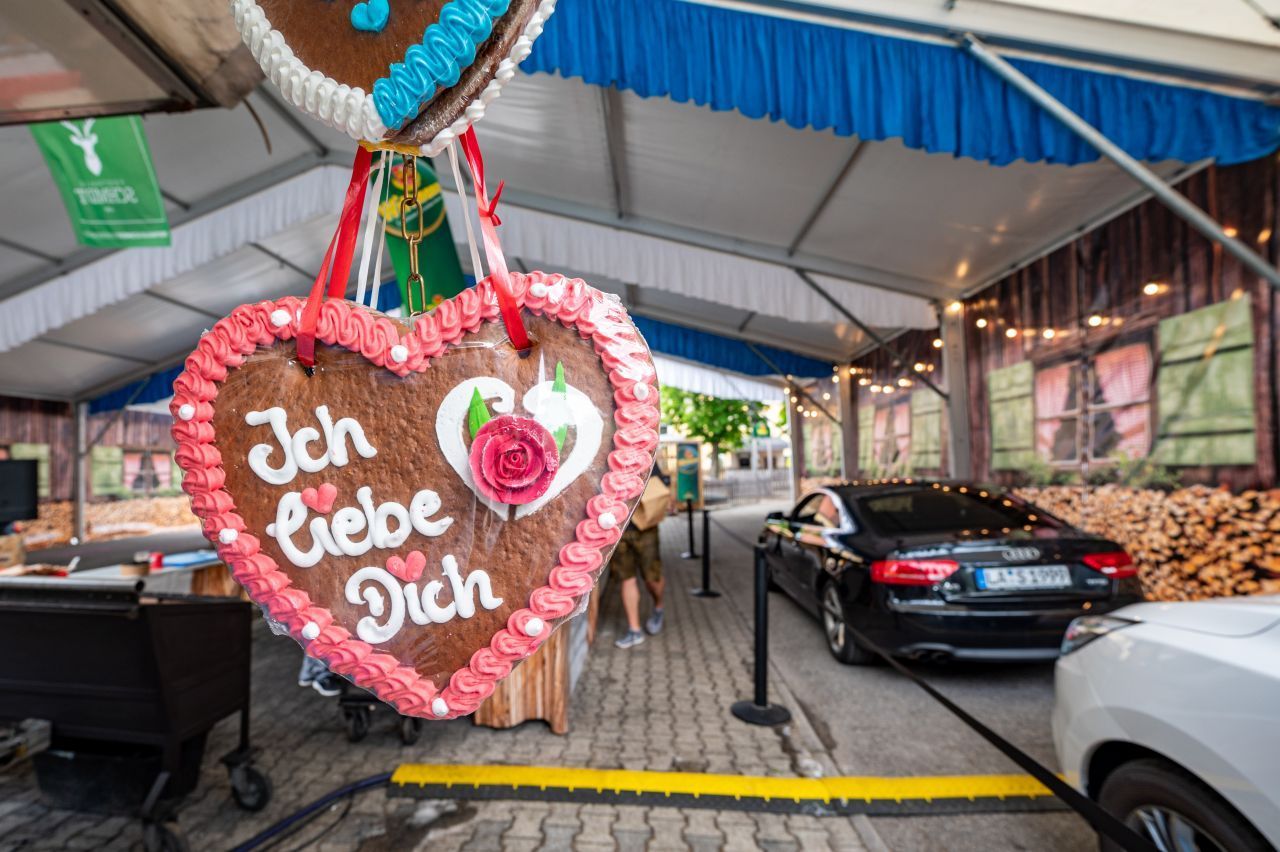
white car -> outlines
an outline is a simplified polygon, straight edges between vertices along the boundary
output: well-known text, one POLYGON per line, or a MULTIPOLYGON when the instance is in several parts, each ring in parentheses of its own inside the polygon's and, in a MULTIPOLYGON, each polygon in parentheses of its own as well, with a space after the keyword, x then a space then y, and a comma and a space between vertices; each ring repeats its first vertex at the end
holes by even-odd
MULTIPOLYGON (((1080 617, 1069 626, 1056 669, 1056 698, 1052 721, 1056 751, 1067 780, 1152 841, 1159 850, 1249 852, 1280 846, 1280 596, 1260 596, 1185 603, 1141 603, 1105 615, 1080 617)), ((1103 850, 1120 848, 1104 840, 1103 850)))

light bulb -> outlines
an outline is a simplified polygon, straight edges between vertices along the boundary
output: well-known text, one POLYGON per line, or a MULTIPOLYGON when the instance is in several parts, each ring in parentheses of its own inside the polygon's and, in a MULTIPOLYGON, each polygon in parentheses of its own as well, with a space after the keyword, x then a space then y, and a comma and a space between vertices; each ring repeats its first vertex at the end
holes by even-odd
POLYGON ((986 328, 989 322, 984 318, 977 319, 975 324, 977 328, 982 329, 986 328))
POLYGON ((935 338, 932 342, 933 348, 938 349, 943 348, 944 343, 941 338, 935 338))

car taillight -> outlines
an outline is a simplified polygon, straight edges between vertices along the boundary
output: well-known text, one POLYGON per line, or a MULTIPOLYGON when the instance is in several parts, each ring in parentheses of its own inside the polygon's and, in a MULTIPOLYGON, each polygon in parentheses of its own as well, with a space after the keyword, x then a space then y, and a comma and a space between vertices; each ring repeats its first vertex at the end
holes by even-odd
POLYGON ((1132 558, 1124 551, 1085 554, 1082 560, 1086 566, 1116 580, 1137 575, 1137 568, 1134 564, 1132 558))
POLYGON ((941 581, 953 574, 959 567, 958 562, 947 560, 930 560, 899 559, 873 562, 871 566, 871 578, 873 582, 897 585, 928 586, 941 581))

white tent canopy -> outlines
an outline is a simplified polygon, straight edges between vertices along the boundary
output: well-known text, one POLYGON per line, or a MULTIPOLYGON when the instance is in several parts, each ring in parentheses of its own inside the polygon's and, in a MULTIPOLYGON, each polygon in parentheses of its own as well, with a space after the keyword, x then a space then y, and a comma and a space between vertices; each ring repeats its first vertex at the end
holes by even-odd
MULTIPOLYGON (((513 264, 579 275, 621 296, 635 313, 834 362, 846 362, 875 344, 859 323, 881 336, 936 326, 939 308, 949 300, 981 288, 1149 196, 1105 160, 1071 167, 1020 162, 1003 167, 908 148, 896 141, 870 142, 587 84, 546 74, 517 75, 477 129, 492 184, 504 179, 502 238, 513 264), (800 279, 804 272, 859 321, 851 322, 800 279)), ((78 248, 47 170, 25 127, 0 127, 0 179, 11 202, 0 209, 0 394, 86 400, 179 360, 206 327, 239 303, 307 291, 334 226, 353 146, 349 140, 293 113, 262 87, 248 99, 270 140, 270 149, 246 108, 148 116, 145 126, 174 227, 173 247, 112 252, 78 248)), ((1002 5, 1019 14, 1048 14, 1055 3, 964 3, 960 9, 983 7, 993 27, 1002 5)), ((1207 165, 1165 162, 1153 168, 1174 181, 1207 165)), ((1233 35, 1180 31, 1177 37, 1219 45, 1239 42, 1233 35)), ((823 18, 853 4, 834 1, 793 13, 823 18)), ((944 4, 922 1, 891 5, 907 18, 944 4)), ((464 239, 459 196, 448 197, 455 240, 464 239)), ((1089 18, 1089 25, 1127 28, 1121 2, 1111 20, 1089 18)), ((451 194, 453 181, 443 160, 436 171, 451 194)), ((1272 37, 1252 35, 1242 50, 1272 37)), ((1066 47, 1076 31, 1061 32, 1066 47)))
POLYGON ((710 368, 677 358, 655 355, 654 360, 660 385, 674 387, 692 393, 702 394, 724 399, 737 399, 762 402, 780 402, 786 397, 780 385, 758 380, 725 370, 710 368))

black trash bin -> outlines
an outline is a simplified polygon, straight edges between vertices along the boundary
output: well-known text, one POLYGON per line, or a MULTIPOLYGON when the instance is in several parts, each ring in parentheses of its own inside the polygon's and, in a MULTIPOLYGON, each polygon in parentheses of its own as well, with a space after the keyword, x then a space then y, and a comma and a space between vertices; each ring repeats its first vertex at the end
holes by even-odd
POLYGON ((233 797, 247 811, 264 808, 272 795, 269 779, 253 767, 249 737, 251 605, 233 598, 146 594, 141 584, 76 583, 73 578, 0 580, 0 646, 11 651, 0 656, 0 719, 42 718, 52 722, 52 752, 37 764, 37 779, 51 801, 76 802, 75 810, 130 810, 142 816, 148 848, 179 848, 182 842, 164 827, 181 797, 195 788, 207 733, 215 723, 236 712, 240 717, 240 745, 222 759, 230 774, 233 797), (92 778, 103 779, 94 789, 81 782, 92 778))

